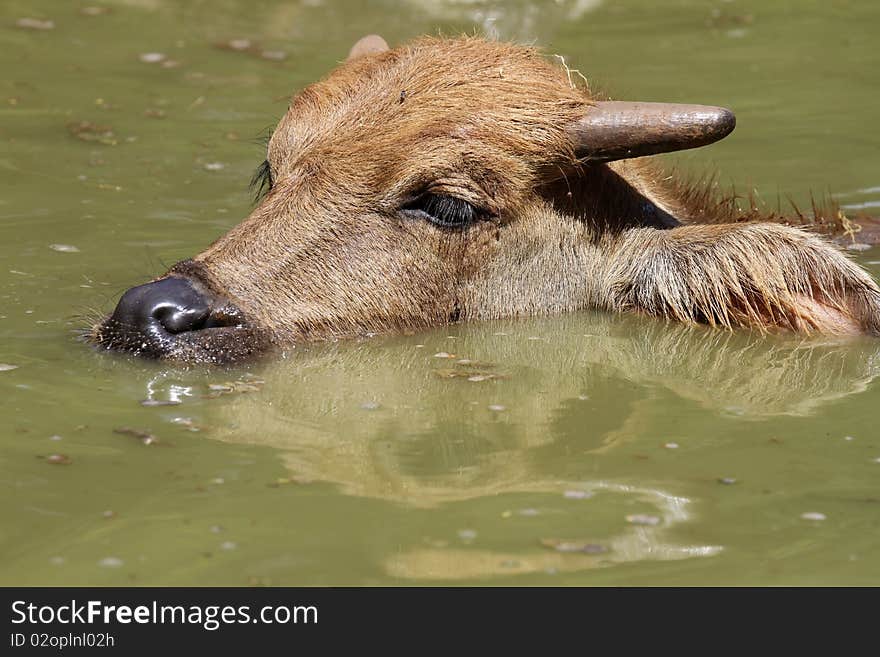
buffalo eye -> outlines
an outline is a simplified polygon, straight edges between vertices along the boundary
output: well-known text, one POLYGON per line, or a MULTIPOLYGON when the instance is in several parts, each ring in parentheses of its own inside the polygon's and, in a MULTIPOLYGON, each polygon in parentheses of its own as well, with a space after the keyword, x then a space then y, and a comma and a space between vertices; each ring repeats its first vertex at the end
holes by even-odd
POLYGON ((425 193, 402 206, 401 211, 408 217, 427 220, 438 226, 446 228, 464 228, 482 218, 483 213, 471 203, 455 196, 433 193, 425 193))

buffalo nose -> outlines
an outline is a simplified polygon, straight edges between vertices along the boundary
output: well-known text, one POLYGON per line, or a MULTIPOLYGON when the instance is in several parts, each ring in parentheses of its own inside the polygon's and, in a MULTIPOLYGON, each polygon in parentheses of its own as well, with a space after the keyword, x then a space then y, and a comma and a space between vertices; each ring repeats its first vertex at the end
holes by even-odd
POLYGON ((172 276, 132 288, 123 294, 112 316, 111 320, 142 333, 160 332, 174 334, 206 328, 212 310, 210 301, 187 280, 183 278, 172 276))

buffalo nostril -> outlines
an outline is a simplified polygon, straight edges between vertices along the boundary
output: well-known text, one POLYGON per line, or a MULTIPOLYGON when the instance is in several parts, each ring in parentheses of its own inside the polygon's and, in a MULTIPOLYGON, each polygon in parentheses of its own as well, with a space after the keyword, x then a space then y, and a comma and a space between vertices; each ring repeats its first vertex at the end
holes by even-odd
POLYGON ((181 332, 198 330, 204 328, 212 310, 207 305, 195 307, 187 306, 182 307, 173 303, 163 303, 153 308, 152 315, 169 333, 176 334, 181 332))
POLYGON ((218 300, 209 297, 194 287, 193 282, 180 277, 171 276, 130 289, 121 298, 111 318, 112 323, 134 334, 153 335, 157 330, 161 333, 176 334, 206 328, 210 320, 213 303, 218 300))

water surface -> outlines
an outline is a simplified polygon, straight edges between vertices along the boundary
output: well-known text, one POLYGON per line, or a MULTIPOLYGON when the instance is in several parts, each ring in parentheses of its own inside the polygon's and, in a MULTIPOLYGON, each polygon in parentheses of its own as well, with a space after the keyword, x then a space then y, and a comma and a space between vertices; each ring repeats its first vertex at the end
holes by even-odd
MULTIPOLYGON (((753 189, 771 204, 829 192, 854 209, 880 203, 875 122, 880 64, 874 31, 880 8, 875 2, 638 1, 537 3, 120 1, 82 12, 89 3, 10 0, 0 9, 0 141, 0 362, 16 369, 0 368, 0 584, 475 584, 880 584, 880 432, 878 428, 880 343, 729 333, 603 313, 462 325, 421 333, 298 348, 284 358, 231 369, 185 368, 96 353, 73 335, 95 311, 108 311, 124 289, 201 250, 250 211, 246 182, 263 155, 258 137, 284 113, 287 95, 334 67, 358 36, 379 30, 392 44, 423 33, 486 31, 541 44, 619 98, 723 104, 736 109, 740 124, 731 139, 676 159, 685 170, 711 169, 741 190, 753 189), (51 30, 16 27, 21 17, 53 21, 51 30), (246 51, 227 45, 248 38, 246 51)), ((877 276, 880 251, 858 255, 877 276)))

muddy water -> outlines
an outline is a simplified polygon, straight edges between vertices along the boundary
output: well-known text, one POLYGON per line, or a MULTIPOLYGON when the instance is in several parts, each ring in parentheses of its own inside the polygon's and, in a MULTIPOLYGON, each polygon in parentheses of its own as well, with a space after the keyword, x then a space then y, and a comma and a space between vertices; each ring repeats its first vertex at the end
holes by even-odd
MULTIPOLYGON (((108 310, 123 289, 198 251, 249 211, 246 181, 263 156, 256 138, 285 111, 285 95, 328 70, 363 32, 380 31, 393 43, 423 33, 482 30, 543 44, 618 97, 715 103, 736 108, 740 124, 732 139, 678 159, 684 168, 712 167, 741 190, 753 187, 769 202, 829 192, 854 211, 880 204, 875 118, 879 64, 874 32, 880 13, 876 2, 674 2, 659 11, 655 2, 465 3, 267 3, 134 1, 90 4, 9 0, 0 11, 0 409, 0 584, 368 584, 411 583, 652 584, 880 584, 880 428, 880 342, 758 337, 593 313, 556 318, 465 325, 419 334, 297 349, 281 360, 227 370, 171 367, 96 353, 74 337, 96 311, 108 310)), ((857 255, 877 276, 880 251, 857 255)))

